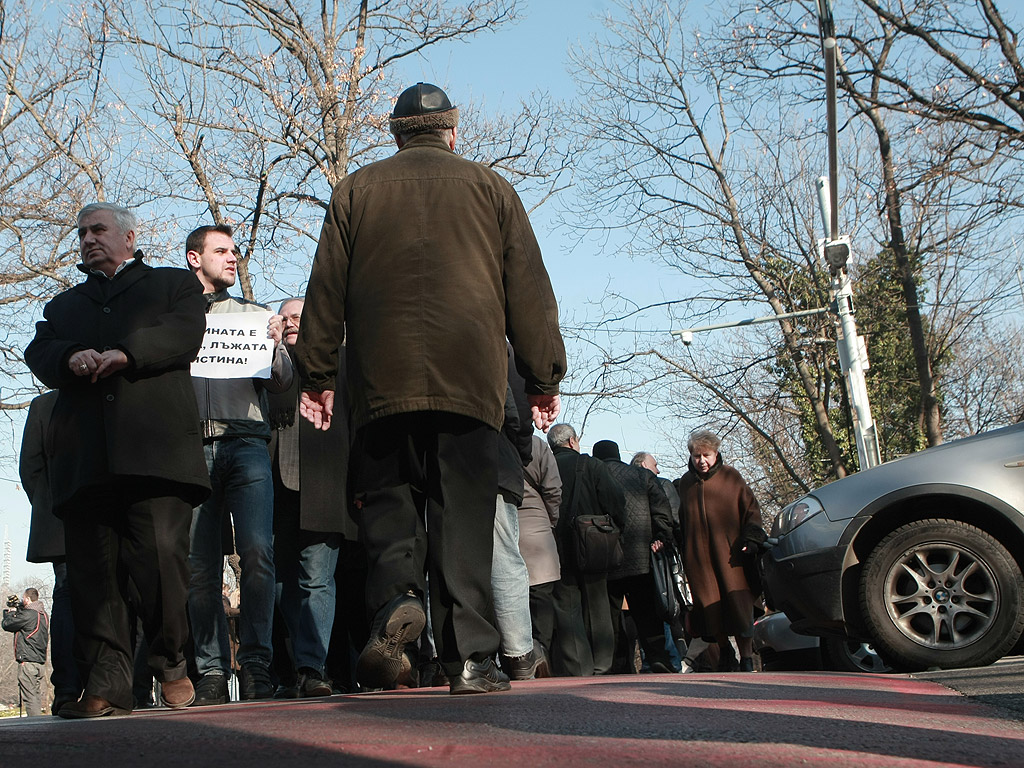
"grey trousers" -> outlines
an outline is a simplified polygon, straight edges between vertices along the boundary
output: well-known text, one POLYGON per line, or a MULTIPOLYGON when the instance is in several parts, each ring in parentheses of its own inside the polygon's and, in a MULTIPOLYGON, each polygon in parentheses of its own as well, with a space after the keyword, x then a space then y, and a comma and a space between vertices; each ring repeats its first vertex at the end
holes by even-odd
POLYGON ((19 689, 22 703, 27 716, 31 717, 42 715, 42 706, 41 687, 45 677, 43 664, 25 661, 19 663, 18 678, 19 689))

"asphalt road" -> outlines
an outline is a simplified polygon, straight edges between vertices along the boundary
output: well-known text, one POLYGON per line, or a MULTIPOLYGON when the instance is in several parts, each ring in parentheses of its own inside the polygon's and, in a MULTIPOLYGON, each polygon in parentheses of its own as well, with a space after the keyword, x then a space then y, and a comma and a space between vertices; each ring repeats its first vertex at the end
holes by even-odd
POLYGON ((158 709, 100 721, 66 721, 50 717, 0 720, 0 768, 101 766, 105 768, 207 766, 441 766, 664 766, 892 766, 916 768, 927 766, 1024 766, 1024 659, 1016 657, 985 669, 905 675, 863 675, 820 673, 657 675, 548 679, 514 684, 512 692, 451 698, 443 688, 329 697, 325 699, 242 703, 172 712, 158 709))

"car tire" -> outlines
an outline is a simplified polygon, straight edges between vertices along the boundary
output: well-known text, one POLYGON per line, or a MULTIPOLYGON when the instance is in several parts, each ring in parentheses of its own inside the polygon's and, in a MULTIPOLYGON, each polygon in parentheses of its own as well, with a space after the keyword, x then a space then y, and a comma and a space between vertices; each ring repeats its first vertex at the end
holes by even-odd
POLYGON ((872 644, 857 641, 828 637, 821 640, 822 667, 826 670, 859 673, 890 673, 895 670, 877 653, 872 644))
POLYGON ((896 666, 912 671, 930 668, 974 667, 990 664, 1008 653, 1024 631, 1024 577, 1011 555, 996 539, 976 527, 954 520, 933 519, 912 522, 899 528, 883 538, 866 559, 860 586, 860 607, 879 653, 896 666))

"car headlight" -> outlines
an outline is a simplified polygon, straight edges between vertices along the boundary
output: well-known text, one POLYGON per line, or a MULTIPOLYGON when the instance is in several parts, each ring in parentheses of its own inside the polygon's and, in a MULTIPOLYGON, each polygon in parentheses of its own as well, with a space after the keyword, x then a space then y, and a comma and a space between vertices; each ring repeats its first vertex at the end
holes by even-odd
POLYGON ((813 516, 823 511, 823 507, 814 496, 806 496, 782 510, 777 521, 778 535, 783 535, 787 534, 813 516))

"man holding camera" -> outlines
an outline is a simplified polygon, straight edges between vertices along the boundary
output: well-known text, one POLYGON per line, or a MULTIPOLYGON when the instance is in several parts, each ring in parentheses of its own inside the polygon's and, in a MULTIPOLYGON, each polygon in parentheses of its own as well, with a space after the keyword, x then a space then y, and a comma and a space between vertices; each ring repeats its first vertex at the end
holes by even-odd
POLYGON ((15 594, 9 597, 2 617, 2 629, 15 634, 14 641, 15 659, 18 664, 18 678, 20 698, 28 717, 42 715, 41 689, 44 673, 49 635, 49 620, 35 588, 27 588, 20 600, 15 594))

